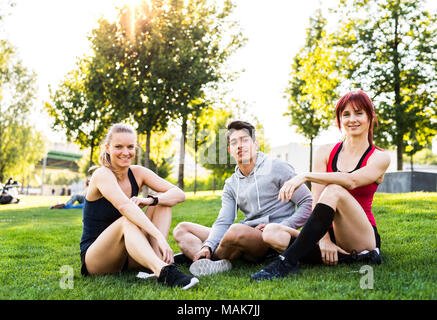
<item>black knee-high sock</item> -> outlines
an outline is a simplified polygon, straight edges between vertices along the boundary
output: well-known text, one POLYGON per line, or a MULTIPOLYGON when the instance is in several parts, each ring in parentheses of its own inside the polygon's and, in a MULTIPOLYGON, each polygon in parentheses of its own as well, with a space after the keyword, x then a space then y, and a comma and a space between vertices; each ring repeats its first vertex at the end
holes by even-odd
POLYGON ((299 235, 282 255, 291 263, 294 264, 298 263, 300 259, 306 255, 314 246, 327 232, 334 218, 335 210, 329 206, 322 203, 318 203, 302 229, 299 235))

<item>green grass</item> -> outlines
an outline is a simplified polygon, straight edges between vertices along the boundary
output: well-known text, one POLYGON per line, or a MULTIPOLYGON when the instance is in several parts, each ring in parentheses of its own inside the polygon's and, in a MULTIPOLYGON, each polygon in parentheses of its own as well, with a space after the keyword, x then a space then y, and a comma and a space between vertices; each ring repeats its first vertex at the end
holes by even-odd
MULTIPOLYGON (((216 300, 310 299, 418 299, 435 300, 437 296, 436 254, 437 250, 436 232, 437 204, 437 193, 411 193, 407 194, 376 194, 373 210, 382 239, 383 265, 373 267, 374 289, 361 289, 360 280, 364 274, 359 274, 360 264, 332 266, 302 266, 299 275, 284 279, 261 283, 251 282, 249 275, 261 268, 261 264, 247 264, 241 261, 236 261, 232 270, 227 273, 203 277, 196 288, 186 291, 164 287, 151 280, 136 279, 136 272, 83 278, 80 274, 79 242, 82 230, 82 210, 49 210, 48 206, 57 202, 65 201, 68 197, 24 197, 20 205, 0 205, 0 299, 135 299, 153 300, 158 299, 216 300), (62 289, 59 282, 65 274, 60 272, 63 265, 72 267, 74 274, 73 289, 62 289)), ((201 193, 196 196, 188 194, 186 201, 174 208, 171 230, 181 221, 191 221, 211 226, 220 208, 220 194, 201 193)), ((175 252, 179 252, 174 239, 170 235, 169 242, 175 252)))

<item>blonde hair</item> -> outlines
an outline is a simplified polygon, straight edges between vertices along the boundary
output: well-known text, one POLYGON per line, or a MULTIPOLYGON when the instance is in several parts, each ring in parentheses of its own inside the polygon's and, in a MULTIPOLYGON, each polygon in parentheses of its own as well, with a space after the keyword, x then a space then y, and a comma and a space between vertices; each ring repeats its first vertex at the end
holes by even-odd
MULTIPOLYGON (((136 131, 134 127, 128 124, 122 123, 117 123, 112 125, 105 136, 103 140, 101 145, 101 149, 99 159, 100 167, 107 167, 115 174, 117 178, 119 178, 119 174, 117 170, 113 167, 111 162, 110 155, 106 152, 106 148, 110 143, 112 139, 114 133, 130 133, 135 135, 135 142, 136 140, 136 131)), ((90 167, 89 171, 93 170, 99 166, 95 166, 91 168, 90 167)))

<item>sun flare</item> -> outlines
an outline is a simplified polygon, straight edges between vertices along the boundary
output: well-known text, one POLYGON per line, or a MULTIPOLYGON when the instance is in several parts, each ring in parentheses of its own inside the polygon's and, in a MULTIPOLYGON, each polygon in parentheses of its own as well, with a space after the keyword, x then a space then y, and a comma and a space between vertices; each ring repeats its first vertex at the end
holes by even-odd
POLYGON ((143 2, 145 2, 150 5, 150 0, 105 0, 102 9, 102 14, 104 18, 110 21, 115 21, 117 17, 118 13, 118 9, 122 8, 125 6, 127 6, 131 8, 134 8, 138 6, 143 2))

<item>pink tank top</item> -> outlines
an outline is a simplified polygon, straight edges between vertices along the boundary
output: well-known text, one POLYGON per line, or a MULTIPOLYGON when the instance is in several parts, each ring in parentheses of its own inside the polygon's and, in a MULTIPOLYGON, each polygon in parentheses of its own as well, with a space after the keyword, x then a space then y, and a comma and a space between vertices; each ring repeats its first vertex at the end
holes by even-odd
MULTIPOLYGON (((371 210, 371 206, 373 201, 374 195, 378 187, 378 183, 374 182, 368 185, 359 187, 347 191, 356 199, 366 213, 368 219, 372 225, 376 227, 376 223, 373 214, 371 210)), ((338 155, 342 147, 343 142, 340 142, 335 145, 330 154, 329 161, 327 167, 327 172, 340 172, 337 168, 337 163, 338 155)), ((363 167, 366 166, 368 159, 375 150, 376 149, 374 145, 371 145, 365 152, 358 163, 354 170, 350 171, 350 173, 363 167)))

